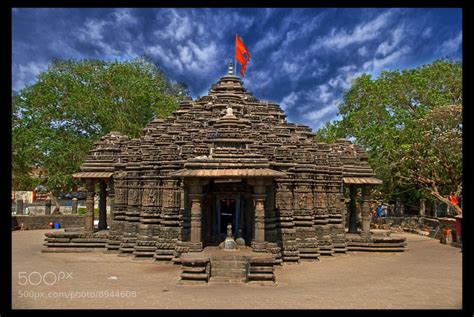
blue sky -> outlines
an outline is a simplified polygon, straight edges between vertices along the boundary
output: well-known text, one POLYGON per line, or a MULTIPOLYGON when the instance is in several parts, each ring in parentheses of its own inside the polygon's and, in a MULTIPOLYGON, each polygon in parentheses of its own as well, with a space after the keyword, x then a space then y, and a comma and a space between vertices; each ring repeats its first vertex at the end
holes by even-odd
POLYGON ((12 81, 13 89, 18 90, 35 81, 38 74, 46 69, 53 58, 73 59, 94 58, 109 60, 126 60, 146 55, 159 65, 172 80, 187 82, 193 98, 205 95, 212 84, 227 72, 228 62, 234 58, 236 31, 244 41, 251 55, 243 83, 258 99, 276 102, 287 112, 289 122, 303 123, 316 130, 329 121, 337 119, 338 104, 354 78, 366 72, 375 77, 383 70, 411 68, 445 57, 462 60, 462 9, 410 8, 355 8, 267 9, 263 8, 231 9, 190 9, 112 8, 102 9, 14 8, 12 14, 13 50, 12 81))

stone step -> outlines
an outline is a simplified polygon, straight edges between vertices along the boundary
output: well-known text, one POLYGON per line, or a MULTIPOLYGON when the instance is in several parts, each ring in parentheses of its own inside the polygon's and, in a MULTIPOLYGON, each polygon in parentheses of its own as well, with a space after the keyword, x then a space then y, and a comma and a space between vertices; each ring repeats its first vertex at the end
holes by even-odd
POLYGON ((250 267, 249 272, 252 273, 273 273, 274 271, 274 270, 273 266, 269 267, 265 267, 261 266, 262 267, 250 267))
POLYGON ((211 261, 211 267, 213 268, 217 268, 236 269, 245 269, 247 265, 247 262, 227 261, 211 261))
POLYGON ((202 273, 206 272, 206 267, 182 267, 182 271, 188 273, 202 273))
POLYGON ((69 248, 67 247, 76 248, 96 248, 105 247, 106 244, 104 243, 54 243, 47 242, 43 244, 43 245, 47 247, 62 247, 69 248))
POLYGON ((211 256, 211 261, 237 261, 244 262, 246 261, 246 257, 241 255, 229 254, 217 254, 211 256))
POLYGON ((187 273, 183 272, 180 276, 182 280, 202 280, 207 281, 209 278, 210 277, 206 274, 208 273, 187 273))
POLYGON ((105 243, 106 241, 106 239, 100 238, 73 238, 72 237, 71 242, 84 243, 105 243))
POLYGON ((364 247, 350 246, 352 247, 348 247, 348 251, 364 251, 383 252, 403 252, 408 250, 407 248, 403 247, 392 247, 388 248, 386 247, 382 248, 374 247, 364 247))
POLYGON ((137 257, 152 257, 154 256, 154 252, 138 251, 136 250, 132 253, 137 257))
POLYGON ((173 255, 158 255, 156 254, 152 257, 155 259, 161 261, 171 261, 173 259, 173 255))
POLYGON ((86 248, 82 247, 83 248, 70 248, 72 247, 64 248, 48 247, 41 250, 42 253, 74 253, 93 252, 103 252, 105 248, 89 248, 91 247, 86 248))
POLYGON ((272 282, 275 278, 274 274, 256 273, 251 273, 248 275, 248 279, 251 280, 272 280, 272 282))
POLYGON ((209 281, 209 282, 218 283, 239 283, 246 282, 246 278, 239 278, 221 277, 212 277, 212 275, 209 281))
POLYGON ((300 248, 299 250, 300 254, 303 253, 317 253, 319 250, 319 248, 300 248))
POLYGON ((174 250, 165 250, 159 249, 155 251, 157 255, 174 255, 174 250))
POLYGON ((319 259, 320 255, 318 254, 300 254, 300 259, 319 259))
POLYGON ((327 256, 333 256, 335 252, 334 250, 329 250, 331 251, 320 251, 320 255, 327 256))
POLYGON ((392 243, 394 242, 388 243, 389 242, 381 243, 374 243, 354 242, 348 242, 347 245, 349 247, 357 246, 358 247, 371 247, 373 246, 382 248, 385 247, 402 247, 406 245, 406 242, 398 242, 392 243))
POLYGON ((215 269, 211 267, 211 276, 214 277, 219 277, 238 278, 245 278, 246 276, 246 270, 236 269, 215 269))

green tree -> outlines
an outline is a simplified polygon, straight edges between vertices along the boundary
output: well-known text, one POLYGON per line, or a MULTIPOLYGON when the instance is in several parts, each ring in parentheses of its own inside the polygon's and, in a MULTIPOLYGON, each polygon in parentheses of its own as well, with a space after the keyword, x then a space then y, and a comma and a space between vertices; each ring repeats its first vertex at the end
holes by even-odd
POLYGON ((462 157, 460 138, 442 140, 437 138, 450 125, 458 124, 459 130, 455 133, 461 133, 462 125, 460 114, 448 124, 442 120, 443 114, 460 112, 462 101, 462 66, 460 62, 443 59, 417 68, 400 71, 383 71, 377 79, 372 79, 370 75, 362 75, 354 81, 351 87, 345 94, 339 110, 342 120, 328 124, 317 132, 317 139, 330 142, 338 138, 353 138, 356 142, 367 150, 370 162, 379 178, 384 180, 383 190, 387 198, 392 199, 401 192, 411 192, 410 197, 415 198, 428 194, 444 202, 451 191, 459 192, 457 185, 462 173, 460 169, 462 157), (437 162, 440 158, 442 147, 449 148, 453 154, 445 163, 437 162), (451 166, 448 173, 440 173, 436 178, 431 172, 440 168, 447 168, 447 164, 451 166), (427 163, 424 171, 413 169, 421 162, 427 163), (432 181, 435 180, 439 195, 435 195, 432 181), (427 138, 431 138, 437 142, 428 142, 427 138), (420 181, 422 174, 426 181, 420 181), (430 179, 429 185, 426 179, 430 179))
POLYGON ((154 117, 165 118, 177 108, 181 96, 187 93, 185 86, 171 83, 159 68, 142 57, 131 61, 119 62, 107 62, 99 60, 56 60, 48 66, 48 70, 40 74, 36 83, 12 94, 12 188, 18 190, 29 190, 40 182, 50 191, 69 191, 75 183, 70 174, 78 171, 94 141, 110 131, 117 131, 132 137, 137 137, 141 135, 143 127, 154 117), (31 177, 30 172, 33 167, 40 167, 44 172, 44 176, 41 180, 31 177))

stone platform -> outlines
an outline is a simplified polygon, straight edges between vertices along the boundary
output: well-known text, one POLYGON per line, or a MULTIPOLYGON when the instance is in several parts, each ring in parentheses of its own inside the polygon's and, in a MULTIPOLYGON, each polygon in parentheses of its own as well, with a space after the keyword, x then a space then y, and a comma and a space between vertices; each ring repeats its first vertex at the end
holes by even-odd
POLYGON ((400 252, 407 251, 406 242, 406 238, 402 237, 391 237, 389 230, 372 229, 370 237, 365 237, 358 234, 346 233, 347 247, 348 251, 356 251, 389 252, 400 252))
POLYGON ((266 284, 268 283, 275 284, 274 264, 275 266, 275 256, 271 254, 255 252, 249 247, 241 247, 236 250, 227 250, 216 247, 207 247, 201 252, 192 252, 182 254, 180 258, 175 261, 182 264, 181 282, 185 283, 194 282, 254 282, 266 284))
POLYGON ((89 232, 85 232, 82 230, 74 230, 72 231, 58 231, 46 233, 45 236, 42 252, 45 253, 68 253, 93 252, 97 251, 104 252, 109 234, 108 230, 97 231, 93 233, 89 232))

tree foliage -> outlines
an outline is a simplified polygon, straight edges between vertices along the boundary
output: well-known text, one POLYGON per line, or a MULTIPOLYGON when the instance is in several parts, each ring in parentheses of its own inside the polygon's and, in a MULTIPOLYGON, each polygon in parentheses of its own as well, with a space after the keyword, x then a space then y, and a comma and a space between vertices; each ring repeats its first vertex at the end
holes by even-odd
POLYGON ((170 82, 159 68, 145 59, 140 58, 132 61, 118 62, 109 62, 98 60, 56 60, 48 66, 48 70, 40 74, 36 83, 26 87, 12 96, 12 159, 13 189, 31 190, 32 186, 42 182, 50 191, 69 190, 74 183, 70 174, 77 172, 94 141, 110 131, 118 131, 133 138, 141 135, 143 127, 154 117, 164 118, 177 108, 179 99, 187 93, 187 88, 182 84, 170 82), (45 177, 41 179, 32 178, 30 174, 32 167, 40 167, 44 172, 45 177))
POLYGON ((444 202, 449 202, 446 198, 451 192, 460 192, 461 183, 462 141, 462 67, 461 63, 449 60, 437 60, 431 64, 401 71, 383 71, 377 79, 372 79, 370 75, 362 75, 354 81, 351 88, 345 93, 343 102, 339 106, 340 121, 329 123, 322 129, 317 132, 317 139, 324 141, 331 142, 340 137, 352 138, 367 150, 370 162, 377 175, 384 180, 384 192, 389 199, 393 199, 397 192, 410 192, 413 199, 428 194, 444 202))

